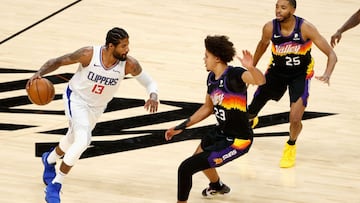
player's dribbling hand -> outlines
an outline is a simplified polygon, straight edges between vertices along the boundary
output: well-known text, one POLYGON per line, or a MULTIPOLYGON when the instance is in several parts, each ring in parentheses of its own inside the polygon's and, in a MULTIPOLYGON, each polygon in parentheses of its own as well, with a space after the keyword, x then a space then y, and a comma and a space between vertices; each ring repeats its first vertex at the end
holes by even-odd
POLYGON ((34 81, 32 80, 38 79, 42 78, 41 77, 39 73, 38 72, 36 73, 27 81, 26 88, 28 89, 32 83, 34 81))

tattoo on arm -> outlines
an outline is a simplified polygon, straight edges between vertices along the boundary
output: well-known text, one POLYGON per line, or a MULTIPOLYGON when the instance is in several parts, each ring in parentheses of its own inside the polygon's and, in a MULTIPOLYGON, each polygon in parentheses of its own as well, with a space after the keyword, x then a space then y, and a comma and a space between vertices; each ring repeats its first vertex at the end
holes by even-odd
POLYGON ((141 73, 142 69, 142 68, 138 62, 139 61, 135 61, 134 65, 133 74, 133 75, 137 75, 141 73))
POLYGON ((92 50, 87 47, 83 47, 85 48, 81 48, 72 53, 66 54, 62 56, 52 59, 48 60, 40 69, 39 71, 40 75, 44 75, 48 73, 52 72, 59 68, 60 66, 72 64, 79 62, 81 63, 81 57, 85 56, 92 50))
MULTIPOLYGON (((78 62, 81 57, 85 55, 86 49, 87 48, 83 48, 79 49, 72 53, 64 56, 65 57, 69 57, 68 58, 67 60, 70 61, 78 62)), ((65 61, 66 59, 64 57, 65 61)))

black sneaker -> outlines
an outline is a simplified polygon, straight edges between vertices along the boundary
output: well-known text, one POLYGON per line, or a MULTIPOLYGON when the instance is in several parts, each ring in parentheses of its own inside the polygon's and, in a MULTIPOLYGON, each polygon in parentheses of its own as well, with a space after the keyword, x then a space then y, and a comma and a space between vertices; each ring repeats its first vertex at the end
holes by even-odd
POLYGON ((204 189, 202 192, 203 197, 210 198, 211 198, 218 194, 222 194, 222 195, 226 194, 230 192, 230 188, 227 185, 223 184, 220 190, 212 189, 210 185, 209 187, 204 189))

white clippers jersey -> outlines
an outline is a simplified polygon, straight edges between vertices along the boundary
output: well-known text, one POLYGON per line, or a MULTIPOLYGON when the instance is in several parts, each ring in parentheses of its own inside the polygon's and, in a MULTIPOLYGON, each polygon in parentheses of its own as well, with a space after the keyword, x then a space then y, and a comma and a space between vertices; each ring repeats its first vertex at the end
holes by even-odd
POLYGON ((69 82, 69 86, 72 91, 76 94, 80 96, 89 106, 106 106, 108 102, 112 99, 125 75, 125 67, 126 61, 119 61, 110 68, 106 70, 102 62, 102 46, 93 46, 93 55, 90 64, 86 67, 84 67, 80 64, 78 69, 69 82))

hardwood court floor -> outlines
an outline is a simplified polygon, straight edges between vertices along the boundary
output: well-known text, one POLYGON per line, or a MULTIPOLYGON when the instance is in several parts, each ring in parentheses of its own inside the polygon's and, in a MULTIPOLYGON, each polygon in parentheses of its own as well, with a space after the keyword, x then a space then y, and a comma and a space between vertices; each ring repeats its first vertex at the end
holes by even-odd
MULTIPOLYGON (((200 0, 149 1, 143 0, 120 1, 110 0, 63 1, 25 0, 3 0, 0 9, 1 40, 0 49, 0 147, 0 202, 8 203, 29 202, 37 203, 44 202, 41 161, 35 154, 35 143, 57 142, 61 135, 47 132, 67 128, 67 121, 62 114, 63 106, 60 98, 45 106, 36 106, 29 103, 22 85, 46 60, 88 45, 103 44, 106 32, 114 26, 124 27, 130 34, 130 54, 137 58, 158 83, 161 101, 181 102, 185 104, 198 104, 204 102, 206 73, 203 63, 204 48, 203 39, 209 34, 224 34, 229 36, 239 50, 248 49, 253 53, 260 37, 262 26, 274 17, 275 0, 252 1, 238 0, 210 1, 200 0), (58 14, 46 18, 59 10, 58 14), (61 9, 72 3, 68 9, 61 9)), ((298 140, 298 150, 296 167, 289 169, 279 169, 278 164, 286 137, 257 137, 252 148, 248 154, 219 169, 222 180, 232 188, 230 195, 212 200, 201 199, 201 191, 209 183, 201 173, 195 175, 189 202, 198 203, 228 203, 232 202, 261 203, 265 202, 280 203, 348 202, 353 203, 360 202, 359 126, 360 116, 359 72, 360 32, 358 27, 343 34, 343 39, 335 49, 339 59, 329 87, 313 79, 308 111, 335 114, 303 121, 304 128, 298 140)), ((177 168, 181 161, 192 154, 200 140, 195 139, 88 158, 80 160, 65 180, 61 196, 64 203, 93 203, 98 202, 131 203, 146 203, 176 202, 177 168)), ((331 0, 325 1, 299 0, 296 14, 305 18, 314 24, 327 40, 359 7, 358 0, 331 0)), ((122 130, 123 126, 113 125, 108 136, 95 136, 93 141, 118 140, 147 135, 148 131, 161 132, 183 120, 166 120, 175 117, 170 112, 180 108, 163 102, 157 115, 164 115, 161 122, 151 125, 145 124, 122 130), (139 134, 125 133, 135 131, 139 134)), ((135 80, 124 80, 116 96, 120 102, 142 100, 147 96, 144 90, 135 80)), ((107 112, 100 118, 101 123, 141 118, 147 114, 141 106, 107 112)), ((279 103, 271 102, 260 112, 263 116, 288 112, 288 99, 285 95, 279 103)), ((323 74, 327 58, 314 45, 313 49, 316 75, 323 74)), ((255 129, 255 133, 288 132, 288 123, 255 129)), ((78 66, 73 65, 61 68, 48 76, 73 73, 78 66)), ((269 49, 258 64, 264 72, 271 53, 269 49)), ((57 83, 54 87, 59 98, 66 83, 57 83)), ((193 128, 214 124, 214 118, 209 118, 193 128)), ((251 86, 249 90, 249 101, 255 88, 251 86)), ((232 65, 241 64, 235 60, 232 65)))

